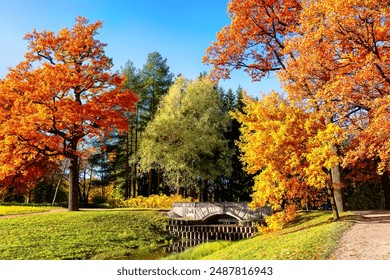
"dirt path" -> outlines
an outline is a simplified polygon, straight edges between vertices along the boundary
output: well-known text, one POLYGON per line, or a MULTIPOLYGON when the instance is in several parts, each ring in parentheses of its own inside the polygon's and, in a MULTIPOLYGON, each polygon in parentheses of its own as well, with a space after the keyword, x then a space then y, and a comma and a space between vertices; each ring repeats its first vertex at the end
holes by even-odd
POLYGON ((343 260, 390 260, 390 211, 357 211, 353 219, 354 225, 344 233, 340 241, 340 247, 331 255, 330 259, 343 260))
POLYGON ((0 219, 11 218, 23 216, 29 216, 45 214, 52 213, 64 212, 68 210, 64 208, 60 208, 58 209, 54 209, 46 211, 30 213, 21 214, 17 214, 5 215, 0 216, 0 219))

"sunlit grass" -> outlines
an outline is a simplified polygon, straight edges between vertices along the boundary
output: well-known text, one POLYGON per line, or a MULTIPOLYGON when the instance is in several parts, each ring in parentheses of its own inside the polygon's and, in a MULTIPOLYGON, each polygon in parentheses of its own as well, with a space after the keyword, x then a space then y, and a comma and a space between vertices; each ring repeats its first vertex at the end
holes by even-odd
POLYGON ((154 211, 81 211, 79 212, 66 212, 17 217, 6 219, 0 219, 0 235, 2 239, 0 243, 0 259, 34 259, 38 260, 51 259, 151 259, 161 257, 164 246, 170 241, 165 229, 166 220, 161 214, 154 211))
POLYGON ((54 209, 58 209, 57 207, 43 206, 4 206, 0 205, 0 216, 11 215, 26 214, 42 212, 46 212, 51 210, 54 209))
MULTIPOLYGON (((310 260, 327 259, 337 245, 342 233, 352 225, 351 222, 345 221, 332 222, 332 215, 328 212, 319 212, 304 212, 300 213, 299 217, 292 222, 284 229, 277 233, 260 235, 253 238, 231 243, 223 242, 218 242, 207 244, 202 244, 196 247, 192 248, 181 254, 174 254, 168 257, 170 259, 204 259, 227 260, 252 259, 287 260, 310 260)), ((344 216, 349 214, 347 212, 344 216)))

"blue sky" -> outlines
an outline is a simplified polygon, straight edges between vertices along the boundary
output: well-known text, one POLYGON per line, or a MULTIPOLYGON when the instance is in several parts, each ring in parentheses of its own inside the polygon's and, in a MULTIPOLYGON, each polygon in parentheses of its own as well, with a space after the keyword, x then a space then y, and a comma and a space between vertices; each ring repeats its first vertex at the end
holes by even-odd
MULTIPOLYGON (((138 69, 145 63, 148 52, 158 51, 166 59, 172 73, 181 74, 188 78, 195 78, 201 71, 209 71, 210 67, 201 63, 206 49, 216 38, 216 33, 224 26, 229 24, 230 20, 227 14, 227 0, 137 0, 72 0, 62 1, 34 0, 0 0, 0 78, 5 77, 8 66, 14 66, 21 61, 26 50, 27 43, 22 39, 26 33, 31 31, 35 28, 39 31, 44 29, 56 32, 64 27, 72 28, 77 16, 84 16, 91 22, 103 19, 104 25, 100 32, 99 39, 108 44, 105 53, 114 60, 114 70, 118 70, 130 59, 138 69)), ((251 96, 258 96, 273 89, 278 90, 280 85, 273 79, 267 79, 260 83, 253 83, 241 69, 235 72, 230 80, 219 82, 226 89, 231 88, 235 90, 240 84, 251 96)))

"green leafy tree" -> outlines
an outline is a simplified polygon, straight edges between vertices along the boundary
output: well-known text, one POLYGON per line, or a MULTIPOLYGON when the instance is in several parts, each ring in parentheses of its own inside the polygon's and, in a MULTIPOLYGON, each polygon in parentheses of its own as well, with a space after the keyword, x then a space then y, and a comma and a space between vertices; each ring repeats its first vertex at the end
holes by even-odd
POLYGON ((154 119, 148 124, 140 145, 140 164, 141 170, 148 170, 152 168, 158 168, 164 171, 164 181, 175 188, 178 194, 184 187, 192 182, 202 182, 204 186, 219 176, 228 174, 231 170, 230 161, 231 153, 228 148, 228 144, 223 134, 227 127, 229 120, 227 113, 223 110, 221 98, 217 91, 217 86, 206 78, 189 81, 180 76, 169 90, 168 94, 162 98, 161 103, 154 119))

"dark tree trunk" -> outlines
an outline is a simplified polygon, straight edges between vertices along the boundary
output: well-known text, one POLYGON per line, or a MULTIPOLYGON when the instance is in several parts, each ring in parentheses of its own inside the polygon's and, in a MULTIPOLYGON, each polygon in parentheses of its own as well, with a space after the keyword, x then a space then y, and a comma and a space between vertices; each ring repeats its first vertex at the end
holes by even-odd
MULTIPOLYGON (((131 144, 131 140, 129 138, 129 133, 126 133, 126 155, 125 174, 125 198, 128 199, 131 197, 131 186, 130 182, 131 176, 130 162, 129 162, 132 151, 130 151, 131 144)), ((129 130, 131 130, 131 126, 130 125, 129 130)), ((130 133, 131 135, 133 134, 131 133, 130 133)))
POLYGON ((147 174, 148 178, 147 180, 148 184, 148 196, 150 196, 151 195, 153 191, 152 192, 153 176, 153 169, 150 169, 148 172, 148 176, 147 174))
POLYGON ((339 214, 336 201, 335 199, 334 192, 330 184, 329 186, 328 184, 327 188, 328 194, 330 201, 332 209, 333 216, 334 220, 339 220, 339 214))
MULTIPOLYGON (((137 195, 137 167, 136 163, 133 163, 132 172, 133 170, 132 183, 132 196, 134 199, 137 195)), ((138 192, 139 194, 139 189, 138 192)))
POLYGON ((79 159, 76 155, 70 159, 69 176, 70 185, 69 186, 69 197, 68 210, 71 211, 78 211, 79 209, 79 159))
POLYGON ((389 173, 390 172, 386 171, 382 174, 381 178, 383 191, 384 191, 385 204, 385 208, 386 210, 390 210, 390 184, 389 173))

